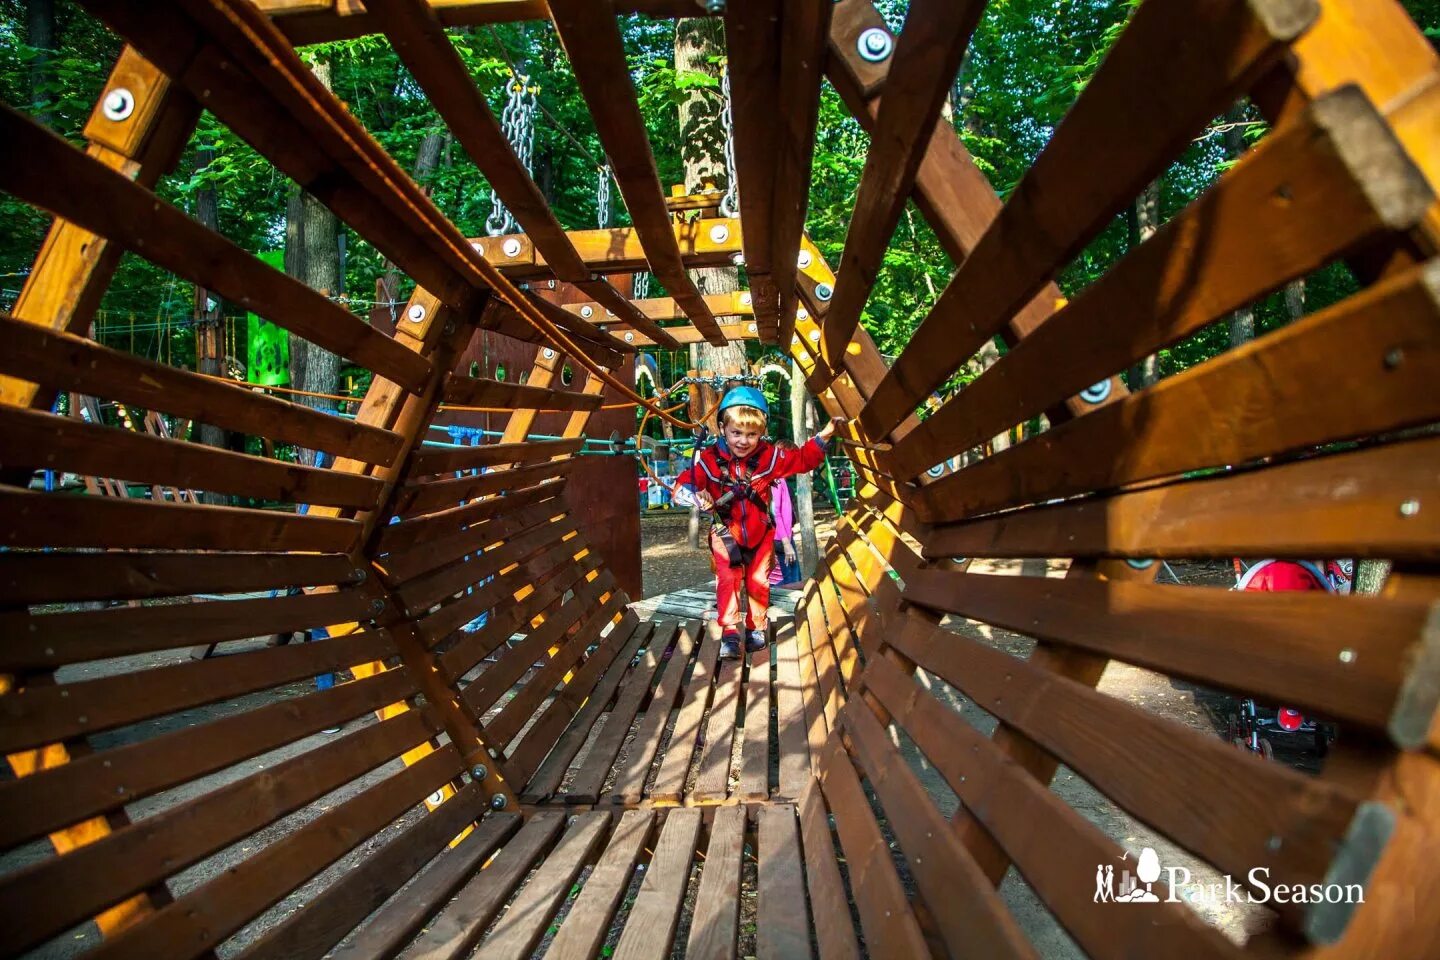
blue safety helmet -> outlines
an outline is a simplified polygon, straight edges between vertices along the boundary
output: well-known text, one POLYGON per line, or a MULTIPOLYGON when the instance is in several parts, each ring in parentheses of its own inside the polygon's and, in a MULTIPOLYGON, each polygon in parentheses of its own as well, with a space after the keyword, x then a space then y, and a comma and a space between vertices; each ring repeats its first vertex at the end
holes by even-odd
POLYGON ((729 408, 739 406, 751 407, 759 410, 768 418, 769 413, 768 404, 761 390, 757 387, 742 385, 733 388, 727 392, 721 401, 718 412, 721 416, 729 408))

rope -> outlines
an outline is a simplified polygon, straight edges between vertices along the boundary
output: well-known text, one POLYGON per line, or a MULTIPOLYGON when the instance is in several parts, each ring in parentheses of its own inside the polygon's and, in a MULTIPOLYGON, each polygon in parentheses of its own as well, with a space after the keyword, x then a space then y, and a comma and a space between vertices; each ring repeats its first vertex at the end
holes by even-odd
MULTIPOLYGON (((251 389, 268 391, 355 404, 363 403, 363 398, 352 397, 307 391, 275 385, 253 384, 246 384, 228 377, 210 374, 199 374, 205 378, 231 383, 238 383, 251 389)), ((524 408, 472 406, 467 405, 440 403, 436 409, 469 412, 502 413, 512 413, 524 408)), ((626 402, 599 406, 598 410, 610 410, 632 408, 637 404, 626 402)))

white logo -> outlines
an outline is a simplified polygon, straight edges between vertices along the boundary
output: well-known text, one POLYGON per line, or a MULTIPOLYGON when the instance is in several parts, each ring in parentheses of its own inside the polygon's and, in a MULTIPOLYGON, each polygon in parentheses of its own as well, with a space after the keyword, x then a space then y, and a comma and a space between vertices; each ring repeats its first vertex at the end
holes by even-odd
POLYGON ((1152 888, 1163 872, 1167 875, 1168 893, 1162 902, 1218 903, 1365 903, 1364 886, 1360 884, 1269 884, 1269 867, 1254 867, 1247 873, 1248 884, 1238 884, 1231 875, 1223 875, 1223 882, 1207 883, 1193 882, 1190 870, 1185 867, 1162 867, 1154 848, 1144 847, 1136 861, 1133 875, 1128 867, 1129 851, 1123 853, 1119 859, 1125 863, 1118 875, 1114 864, 1098 864, 1095 869, 1095 889, 1093 901, 1097 903, 1161 903, 1163 898, 1152 888))

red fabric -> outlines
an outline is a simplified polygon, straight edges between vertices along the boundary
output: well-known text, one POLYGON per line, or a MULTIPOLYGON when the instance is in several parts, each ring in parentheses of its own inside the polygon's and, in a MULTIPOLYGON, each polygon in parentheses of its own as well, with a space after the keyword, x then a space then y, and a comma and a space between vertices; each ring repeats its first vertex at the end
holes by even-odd
POLYGON ((1245 585, 1244 590, 1266 592, 1327 590, 1325 584, 1321 583, 1309 569, 1294 561, 1274 560, 1264 564, 1245 585))
POLYGON ((714 531, 710 535, 710 546, 717 575, 717 605, 718 621, 723 631, 739 632, 742 616, 746 630, 764 629, 767 624, 770 583, 768 577, 773 560, 773 541, 767 539, 756 550, 750 563, 743 567, 731 567, 728 551, 714 531))
POLYGON ((732 478, 743 480, 748 478, 751 486, 764 504, 764 510, 748 500, 739 500, 731 510, 727 527, 737 543, 748 548, 765 548, 767 553, 773 550, 769 511, 771 484, 789 476, 813 470, 824 462, 825 444, 814 438, 798 447, 790 444, 777 444, 763 438, 753 453, 738 463, 719 442, 701 450, 698 464, 682 472, 675 483, 708 493, 712 499, 720 497, 728 488, 732 478))

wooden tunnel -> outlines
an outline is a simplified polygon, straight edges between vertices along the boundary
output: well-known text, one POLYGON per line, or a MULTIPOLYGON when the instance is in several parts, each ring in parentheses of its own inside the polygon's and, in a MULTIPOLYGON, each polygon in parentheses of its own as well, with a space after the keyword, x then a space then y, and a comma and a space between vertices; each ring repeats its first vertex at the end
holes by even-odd
POLYGON ((588 957, 851 957, 1046 956, 1014 914, 1018 884, 1088 957, 1422 958, 1440 956, 1440 439, 1424 428, 1440 419, 1440 62, 1394 0, 1145 0, 1030 170, 1003 204, 939 113, 983 1, 912 0, 907 28, 893 38, 869 0, 730 0, 726 12, 741 217, 677 222, 667 209, 624 56, 616 15, 702 16, 693 0, 83 0, 127 42, 77 149, 9 107, 0 112, 0 188, 56 217, 11 316, 0 318, 0 738, 13 775, 0 781, 0 953, 113 957, 588 957), (779 344, 798 360, 864 478, 791 622, 749 664, 723 660, 700 624, 639 620, 566 496, 589 420, 638 347, 748 336, 779 344), (206 109, 382 252, 417 284, 392 337, 260 261, 154 195, 206 109), (121 253, 140 255, 375 373, 353 421, 101 346, 85 334, 121 253), (568 233, 548 209, 443 32, 447 25, 553 18, 617 178, 634 227, 568 233), (522 235, 470 241, 457 230, 298 59, 294 44, 382 32, 521 225, 522 235), (1050 786, 1061 766, 1191 858, 1253 892, 1256 867, 1274 885, 1361 888, 1364 902, 1273 902, 1268 927, 1239 944, 1158 881, 1159 903, 1095 902, 1096 865, 1123 868, 1125 848, 1050 786), (1268 762, 1095 688, 1112 659, 1198 686, 1324 715, 1343 731, 1320 774, 1268 762), (1274 128, 1207 192, 1072 301, 1061 299, 1054 276, 1209 123, 1248 95, 1274 128), (1132 395, 1117 371, 1337 259, 1349 264, 1360 290, 1341 303, 1132 395), (913 198, 959 268, 904 352, 888 367, 858 321, 898 217, 913 198), (1161 559, 1373 557, 1394 563, 1380 595, 1254 594, 1156 584, 1161 559), (872 139, 843 254, 833 271, 803 231, 817 103, 828 78, 872 139), (58 393, 95 398, 330 454, 325 470, 51 414, 58 393), (502 439, 471 449, 420 445, 440 402, 508 409, 502 439), (456 359, 480 333, 518 338, 537 349, 525 384, 471 379, 456 359), (685 270, 745 255, 750 302, 705 298, 685 270), (918 417, 937 387, 996 335, 1009 350, 972 384, 918 417), (930 469, 1042 413, 1048 431, 936 477, 930 469), (607 277, 652 270, 669 298, 632 304, 607 277), (950 629, 960 618, 1035 638, 1020 654, 950 629), (1053 562, 1064 576, 984 574, 960 558, 1053 562), (106 478, 87 496, 32 488, 38 469, 106 478), (552 277, 583 290, 608 323, 540 295, 552 277), (284 510, 207 505, 192 490, 279 502, 284 510), (309 630, 323 640, 270 646, 252 638, 309 630), (310 678, 339 669, 354 681, 316 690, 310 678), (217 643, 231 654, 192 661, 185 650, 217 643), (559 439, 527 440, 543 416, 559 439))

